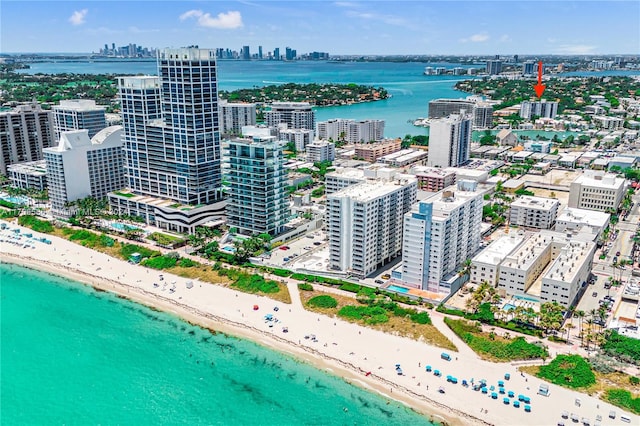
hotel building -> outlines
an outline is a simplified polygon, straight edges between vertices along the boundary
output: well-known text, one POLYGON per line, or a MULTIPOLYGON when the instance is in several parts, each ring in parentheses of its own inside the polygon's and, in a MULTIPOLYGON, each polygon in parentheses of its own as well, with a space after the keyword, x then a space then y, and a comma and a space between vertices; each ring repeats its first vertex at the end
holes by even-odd
POLYGON ((73 100, 62 100, 59 104, 52 107, 54 115, 54 124, 57 141, 59 140, 61 133, 65 131, 87 129, 89 138, 93 138, 96 134, 107 126, 105 111, 105 107, 97 105, 95 100, 79 99, 73 100))
POLYGON ((514 251, 525 239, 525 234, 513 232, 507 235, 504 235, 494 241, 472 259, 472 265, 470 281, 478 284, 486 282, 493 286, 497 285, 499 276, 500 266, 504 259, 514 251))
POLYGON ((446 118, 438 119, 432 121, 430 127, 429 152, 427 166, 444 168, 447 167, 457 167, 464 164, 469 161, 472 128, 469 116, 463 114, 459 115, 454 114, 446 118))
POLYGON ((223 218, 225 204, 222 199, 221 182, 221 159, 217 72, 214 50, 193 48, 161 49, 158 58, 159 77, 124 77, 119 79, 119 94, 122 105, 123 133, 126 184, 134 196, 115 193, 109 195, 111 207, 116 212, 144 217, 147 223, 178 232, 193 232, 196 226, 211 221, 219 221, 223 218))
POLYGON ((329 243, 329 264, 331 269, 343 271, 360 278, 364 278, 399 255, 402 250, 402 217, 416 200, 417 186, 416 178, 405 176, 395 181, 393 171, 389 171, 386 179, 382 178, 366 181, 327 195, 327 216, 326 226, 329 243))
POLYGON ((417 204, 404 218, 404 235, 402 251, 402 263, 401 282, 407 286, 439 293, 453 293, 460 287, 461 281, 455 278, 459 269, 480 247, 481 233, 482 207, 483 199, 481 193, 477 192, 477 182, 467 181, 459 181, 457 186, 450 187, 417 204))
POLYGON ((123 156, 121 135, 122 131, 122 126, 111 126, 100 131, 90 140, 88 136, 88 130, 78 130, 62 132, 58 146, 44 149, 44 155, 46 163, 48 188, 52 214, 57 217, 70 217, 73 213, 67 203, 90 196, 97 199, 106 198, 109 192, 120 189, 124 186, 123 156))
POLYGON ((0 173, 6 174, 8 165, 24 162, 35 161, 43 159, 43 149, 54 145, 55 141, 54 121, 52 112, 43 110, 39 104, 21 105, 10 111, 0 112, 0 173))
POLYGON ((223 143, 226 166, 226 177, 228 183, 227 222, 229 226, 237 228, 239 233, 247 235, 265 234, 276 235, 282 232, 289 217, 288 195, 285 189, 287 177, 284 167, 283 142, 277 141, 274 136, 249 139, 232 139, 223 143))
POLYGON ((624 196, 626 188, 625 179, 619 178, 614 174, 609 174, 602 171, 586 170, 571 183, 568 203, 568 207, 608 212, 617 210, 624 196))
POLYGON ((511 203, 509 219, 510 225, 516 225, 529 228, 550 229, 554 225, 557 215, 559 205, 559 201, 555 199, 531 196, 521 196, 511 203))

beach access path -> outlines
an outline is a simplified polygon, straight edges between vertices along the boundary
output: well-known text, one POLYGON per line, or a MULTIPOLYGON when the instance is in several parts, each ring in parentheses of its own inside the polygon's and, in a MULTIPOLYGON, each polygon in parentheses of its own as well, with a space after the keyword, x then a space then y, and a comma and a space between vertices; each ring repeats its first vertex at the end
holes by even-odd
MULTIPOLYGON (((551 397, 536 395, 538 385, 545 382, 527 375, 520 375, 514 366, 507 363, 495 363, 479 360, 475 353, 469 353, 461 342, 454 340, 461 352, 450 352, 451 362, 441 359, 442 350, 411 339, 389 334, 304 310, 299 300, 296 284, 292 279, 287 284, 296 303, 284 304, 262 296, 238 292, 228 288, 194 280, 191 288, 187 288, 188 279, 125 262, 57 237, 40 234, 11 223, 9 228, 51 239, 52 245, 30 241, 35 248, 27 248, 4 241, 0 242, 0 259, 69 277, 95 287, 110 291, 146 305, 175 314, 189 321, 216 330, 252 340, 310 363, 321 369, 330 371, 357 385, 405 403, 428 416, 445 419, 449 424, 542 425, 557 424, 565 410, 594 421, 598 414, 606 419, 609 409, 621 413, 621 409, 586 395, 550 384, 551 397), (485 379, 489 385, 496 385, 508 372, 511 376, 505 389, 531 397, 531 413, 503 403, 503 394, 497 400, 460 384, 463 379, 485 379), (280 321, 271 328, 264 318, 267 313, 273 314, 280 321), (426 364, 443 372, 440 378, 425 371, 426 364), (448 383, 445 378, 448 374, 457 377, 458 384, 448 383), (395 364, 402 365, 403 375, 397 375, 395 364), (582 401, 579 407, 573 404, 577 397, 582 401), (437 392, 441 386, 446 393, 437 392)), ((440 330, 446 333, 448 328, 439 323, 440 315, 432 315, 440 330)), ((7 240, 12 231, 2 231, 0 239, 7 240)), ((633 424, 640 424, 640 417, 629 414, 633 424)), ((623 424, 617 420, 605 424, 623 424)))

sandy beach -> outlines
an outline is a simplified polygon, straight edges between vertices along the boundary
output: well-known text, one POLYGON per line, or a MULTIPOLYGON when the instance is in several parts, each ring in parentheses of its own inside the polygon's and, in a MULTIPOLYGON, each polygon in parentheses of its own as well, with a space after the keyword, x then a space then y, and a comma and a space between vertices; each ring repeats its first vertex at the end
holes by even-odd
MULTIPOLYGON (((483 362, 442 323, 442 314, 431 312, 435 325, 456 344, 460 352, 450 352, 451 361, 441 360, 442 350, 410 339, 388 334, 303 310, 295 282, 288 283, 293 302, 290 306, 262 296, 246 294, 223 287, 197 281, 188 289, 187 279, 122 261, 62 239, 41 234, 10 223, 10 228, 52 240, 50 245, 21 238, 21 244, 7 242, 14 233, 6 230, 0 233, 0 260, 21 265, 67 277, 163 311, 172 313, 194 324, 254 341, 278 351, 290 354, 323 370, 327 370, 355 384, 406 404, 431 419, 442 420, 451 425, 556 425, 559 421, 572 422, 561 418, 561 412, 566 411, 596 423, 596 416, 602 416, 601 424, 628 424, 621 421, 622 410, 595 398, 550 384, 550 397, 536 395, 542 381, 534 377, 520 374, 514 364, 483 362), (530 397, 531 413, 504 403, 502 393, 496 399, 461 385, 463 379, 485 380, 498 391, 498 381, 503 380, 506 372, 512 376, 505 384, 505 390, 530 397), (267 313, 277 317, 279 322, 272 327, 263 319, 267 313), (425 371, 426 364, 442 372, 441 378, 425 371), (458 378, 458 384, 446 382, 447 374, 458 378), (616 420, 607 418, 611 409, 617 412, 616 420), (403 375, 396 374, 395 364, 401 364, 403 375), (22 246, 27 242, 36 248, 22 246), (444 393, 438 391, 442 386, 444 393)), ((632 424, 640 424, 640 417, 626 413, 632 424)))

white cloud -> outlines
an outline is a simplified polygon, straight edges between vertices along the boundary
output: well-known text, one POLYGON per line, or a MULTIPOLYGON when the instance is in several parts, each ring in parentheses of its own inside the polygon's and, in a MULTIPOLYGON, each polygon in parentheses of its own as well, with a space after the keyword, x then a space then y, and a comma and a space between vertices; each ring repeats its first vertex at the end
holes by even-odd
POLYGON ((128 29, 130 33, 136 34, 149 33, 155 33, 161 31, 158 29, 141 29, 135 26, 130 26, 128 29))
POLYGON ((337 1, 339 2, 334 2, 334 5, 338 7, 352 8, 356 8, 359 7, 359 4, 351 2, 347 2, 337 1))
POLYGON ((362 12, 351 10, 346 12, 346 15, 349 17, 382 22, 388 25, 401 26, 408 28, 412 28, 412 26, 403 18, 397 16, 384 14, 378 14, 371 12, 362 12))
POLYGON ((68 20, 72 25, 76 26, 84 24, 85 22, 86 15, 88 14, 88 9, 83 9, 78 11, 74 11, 72 15, 68 18, 68 20))
POLYGON ((481 32, 470 36, 471 37, 460 39, 460 42, 465 43, 469 42, 473 42, 475 43, 488 41, 490 38, 489 34, 485 32, 481 32))
POLYGON ((216 17, 212 17, 210 13, 206 13, 201 10, 195 10, 195 9, 186 12, 179 16, 181 21, 193 18, 197 20, 198 26, 210 28, 225 29, 235 29, 243 26, 242 18, 240 12, 236 11, 232 11, 219 13, 216 17))
POLYGON ((575 44, 565 44, 559 46, 555 49, 555 53, 564 54, 577 54, 575 55, 589 54, 593 53, 597 47, 593 45, 575 44))
POLYGON ((500 37, 499 41, 502 42, 508 42, 512 41, 511 37, 509 35, 505 34, 504 34, 500 37))

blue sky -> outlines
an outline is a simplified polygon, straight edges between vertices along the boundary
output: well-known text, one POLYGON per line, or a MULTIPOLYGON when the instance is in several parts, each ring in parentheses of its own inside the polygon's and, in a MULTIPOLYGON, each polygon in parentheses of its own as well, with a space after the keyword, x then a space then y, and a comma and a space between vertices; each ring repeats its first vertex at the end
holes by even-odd
POLYGON ((249 45, 253 54, 261 44, 264 52, 291 47, 302 53, 316 50, 337 54, 575 54, 640 53, 640 1, 483 1, 422 1, 265 1, 261 0, 233 1, 62 1, 1 0, 0 5, 0 52, 95 52, 106 43, 120 45, 132 43, 149 47, 177 47, 194 44, 204 47, 221 47, 239 50, 242 45, 249 45))

